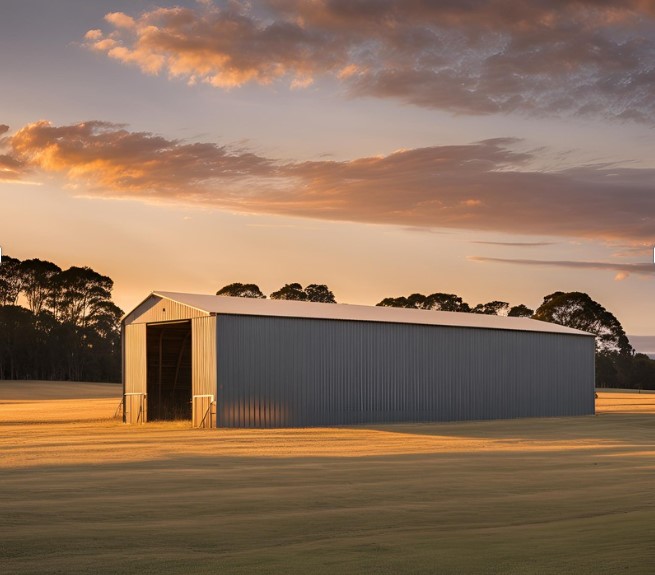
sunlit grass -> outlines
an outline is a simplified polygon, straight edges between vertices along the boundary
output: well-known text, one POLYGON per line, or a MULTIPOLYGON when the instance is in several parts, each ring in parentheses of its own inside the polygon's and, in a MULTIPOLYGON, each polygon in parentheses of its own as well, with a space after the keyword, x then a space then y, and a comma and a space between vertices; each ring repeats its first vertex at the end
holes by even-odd
MULTIPOLYGON (((121 390, 86 390, 93 400, 53 399, 26 401, 20 398, 19 384, 0 383, 0 565, 5 573, 440 573, 651 573, 655 560, 652 531, 655 520, 655 395, 599 394, 598 415, 586 417, 316 429, 252 430, 192 430, 187 421, 128 427, 112 419, 121 390)), ((61 397, 70 397, 70 384, 62 387, 61 397)))

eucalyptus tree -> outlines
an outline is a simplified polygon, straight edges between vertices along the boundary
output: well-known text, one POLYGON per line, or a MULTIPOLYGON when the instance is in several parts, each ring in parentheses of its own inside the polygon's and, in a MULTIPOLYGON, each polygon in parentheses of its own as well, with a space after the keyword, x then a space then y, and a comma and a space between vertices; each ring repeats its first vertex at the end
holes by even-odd
POLYGON ((304 288, 300 283, 290 283, 285 285, 278 290, 270 294, 270 298, 276 300, 287 300, 302 301, 322 303, 337 303, 333 292, 324 284, 309 284, 304 288))
POLYGON ((22 284, 22 291, 25 296, 28 307, 34 314, 38 315, 44 308, 53 288, 53 280, 61 272, 61 268, 52 262, 38 259, 31 259, 21 262, 22 284))
POLYGON ((483 304, 478 304, 472 309, 472 313, 487 315, 507 315, 507 313, 510 305, 506 302, 494 300, 483 304))
POLYGON ((596 335, 596 348, 597 354, 632 356, 634 351, 619 320, 599 303, 593 300, 588 294, 581 292, 561 292, 557 291, 544 297, 543 303, 535 312, 534 319, 555 323, 588 332, 596 335))
POLYGON ((441 311, 464 312, 469 312, 471 307, 460 297, 455 294, 437 292, 426 296, 420 293, 414 293, 406 297, 386 298, 379 302, 376 306, 387 307, 394 307, 441 311))
POLYGON ((510 317, 523 317, 530 318, 534 315, 534 311, 523 304, 520 304, 515 306, 511 307, 507 315, 510 317))
POLYGON ((236 282, 225 286, 217 291, 216 295, 220 296, 239 297, 258 299, 264 299, 267 297, 261 291, 259 287, 255 284, 244 284, 236 282))
POLYGON ((20 260, 3 254, 0 266, 0 305, 16 305, 23 286, 23 270, 20 260))

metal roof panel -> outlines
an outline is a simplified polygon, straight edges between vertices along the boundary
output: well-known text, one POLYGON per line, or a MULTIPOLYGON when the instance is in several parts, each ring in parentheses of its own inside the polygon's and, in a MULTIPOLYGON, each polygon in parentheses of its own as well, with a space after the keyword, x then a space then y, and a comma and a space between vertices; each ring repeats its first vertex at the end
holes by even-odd
POLYGON ((590 333, 556 324, 531 319, 457 312, 450 312, 371 306, 344 304, 329 304, 283 300, 257 299, 161 291, 154 291, 150 296, 165 298, 204 312, 215 314, 230 314, 341 320, 382 322, 476 328, 555 333, 594 337, 590 333))

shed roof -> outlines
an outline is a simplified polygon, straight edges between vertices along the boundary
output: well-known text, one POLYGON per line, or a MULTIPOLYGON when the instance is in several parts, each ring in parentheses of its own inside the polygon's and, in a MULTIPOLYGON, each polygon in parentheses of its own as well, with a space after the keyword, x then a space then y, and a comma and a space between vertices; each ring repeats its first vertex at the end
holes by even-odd
POLYGON ((193 294, 163 291, 154 291, 132 313, 153 297, 164 298, 203 312, 209 315, 223 314, 285 317, 343 320, 432 325, 554 333, 594 337, 590 333, 556 324, 530 319, 468 313, 436 311, 344 304, 331 304, 281 300, 256 299, 199 294, 193 294))

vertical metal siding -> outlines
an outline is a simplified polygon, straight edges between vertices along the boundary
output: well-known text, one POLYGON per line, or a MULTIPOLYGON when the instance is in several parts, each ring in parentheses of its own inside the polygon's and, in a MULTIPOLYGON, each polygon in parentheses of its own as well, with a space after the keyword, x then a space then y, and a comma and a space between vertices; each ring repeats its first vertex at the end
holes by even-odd
POLYGON ((451 327, 296 318, 220 315, 217 322, 218 426, 257 427, 309 426, 385 422, 442 421, 593 414, 594 410, 594 340, 589 337, 547 333, 451 327))
POLYGON ((125 325, 124 330, 125 335, 124 342, 124 393, 146 393, 147 389, 147 369, 146 324, 125 325))
POLYGON ((216 395, 216 379, 217 375, 216 364, 216 316, 200 317, 191 319, 192 333, 192 395, 216 395))
POLYGON ((123 419, 125 423, 144 423, 147 418, 147 371, 146 324, 141 324, 122 326, 123 340, 123 419), (143 394, 138 396, 134 394, 143 394))

